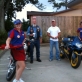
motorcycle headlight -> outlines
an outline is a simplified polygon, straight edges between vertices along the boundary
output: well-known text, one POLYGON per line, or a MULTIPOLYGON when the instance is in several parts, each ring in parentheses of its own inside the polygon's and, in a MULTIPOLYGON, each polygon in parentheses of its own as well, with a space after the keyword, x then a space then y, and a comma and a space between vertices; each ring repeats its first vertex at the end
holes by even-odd
POLYGON ((82 44, 76 43, 76 45, 79 49, 80 48, 82 47, 82 44))
POLYGON ((23 45, 24 46, 24 50, 27 50, 27 46, 25 42, 23 45))

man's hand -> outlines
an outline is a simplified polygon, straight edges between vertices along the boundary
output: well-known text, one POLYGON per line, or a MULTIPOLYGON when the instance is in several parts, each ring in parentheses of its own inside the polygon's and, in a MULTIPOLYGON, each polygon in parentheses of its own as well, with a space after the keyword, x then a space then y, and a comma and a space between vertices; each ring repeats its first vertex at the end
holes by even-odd
POLYGON ((52 36, 51 38, 54 39, 56 38, 52 36))
POLYGON ((59 37, 57 36, 55 37, 51 36, 52 39, 57 39, 59 37))
POLYGON ((59 37, 57 36, 53 39, 57 39, 59 37))
POLYGON ((6 44, 5 49, 9 49, 10 47, 11 46, 7 45, 6 44))
POLYGON ((30 34, 30 36, 33 36, 33 34, 30 34))

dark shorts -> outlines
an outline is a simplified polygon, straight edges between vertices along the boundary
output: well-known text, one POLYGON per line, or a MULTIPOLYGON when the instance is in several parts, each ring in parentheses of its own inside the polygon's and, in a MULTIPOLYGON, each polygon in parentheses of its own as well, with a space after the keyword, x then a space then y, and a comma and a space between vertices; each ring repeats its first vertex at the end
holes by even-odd
POLYGON ((25 53, 24 49, 20 50, 14 49, 10 50, 12 51, 12 55, 15 60, 18 61, 25 61, 25 56, 26 58, 25 53))

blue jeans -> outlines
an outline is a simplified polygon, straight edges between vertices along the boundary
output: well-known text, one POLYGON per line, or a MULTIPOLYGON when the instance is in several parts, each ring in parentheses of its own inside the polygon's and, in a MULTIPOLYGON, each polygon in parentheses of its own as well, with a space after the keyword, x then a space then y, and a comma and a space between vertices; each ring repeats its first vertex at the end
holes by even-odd
POLYGON ((49 57, 52 61, 53 59, 53 47, 55 47, 56 51, 56 59, 60 59, 60 56, 59 45, 58 41, 54 41, 50 40, 50 57, 49 57))
POLYGON ((30 43, 30 60, 33 61, 33 57, 34 45, 36 48, 36 59, 39 59, 40 57, 40 40, 36 40, 30 43))

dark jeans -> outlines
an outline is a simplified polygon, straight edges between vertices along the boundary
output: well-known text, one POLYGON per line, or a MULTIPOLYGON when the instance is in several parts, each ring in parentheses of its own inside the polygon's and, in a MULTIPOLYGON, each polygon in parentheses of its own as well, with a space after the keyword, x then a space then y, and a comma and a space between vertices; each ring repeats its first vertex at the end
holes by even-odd
POLYGON ((30 43, 30 60, 33 61, 33 57, 34 45, 36 49, 36 59, 39 59, 40 57, 40 40, 36 40, 30 43))

